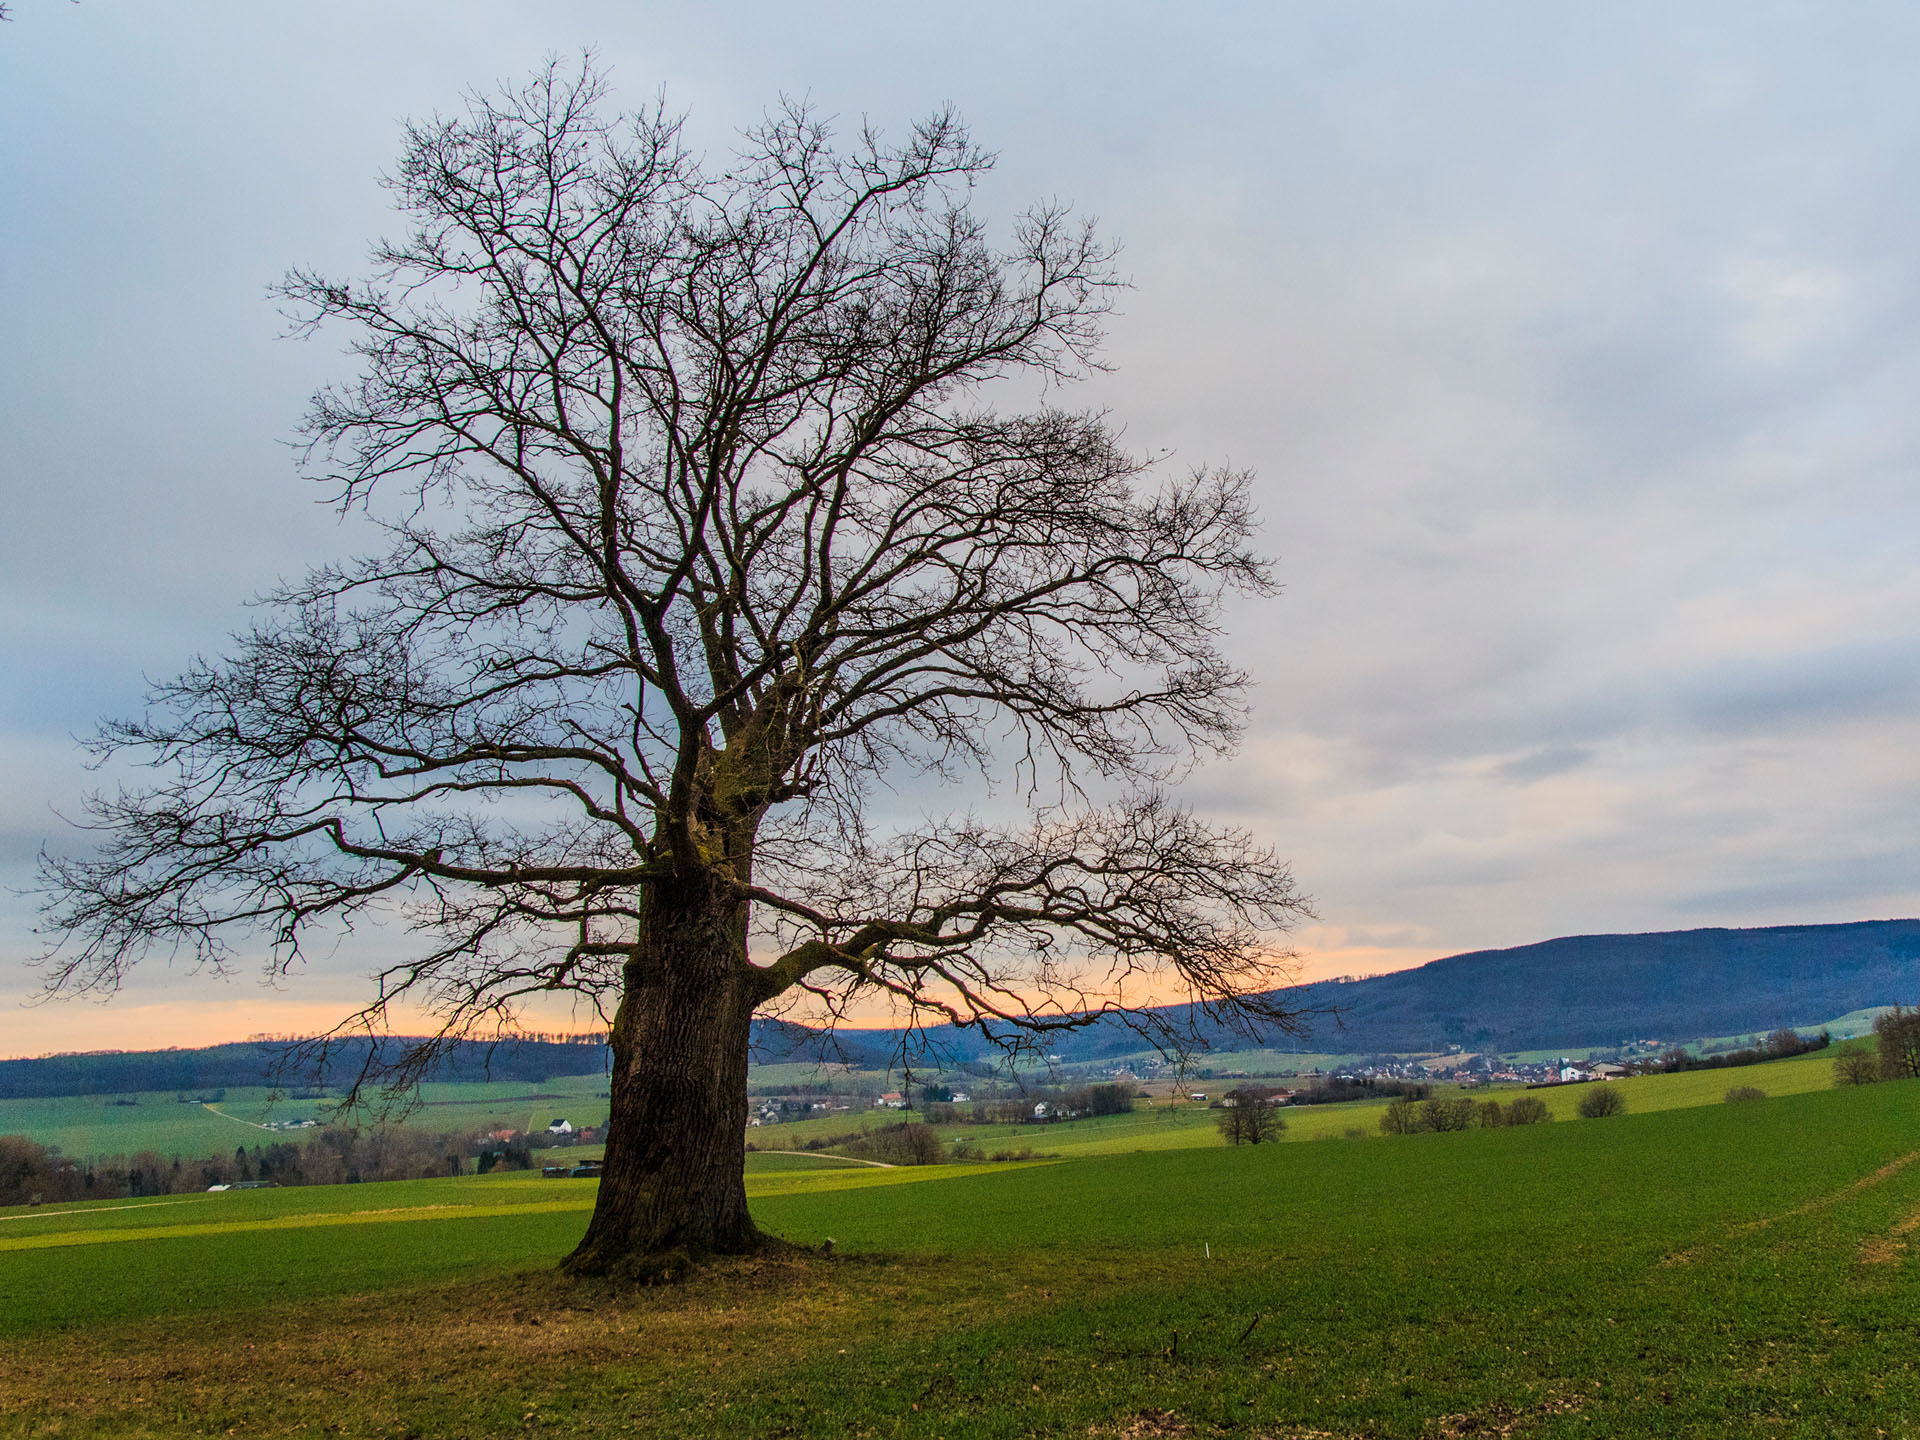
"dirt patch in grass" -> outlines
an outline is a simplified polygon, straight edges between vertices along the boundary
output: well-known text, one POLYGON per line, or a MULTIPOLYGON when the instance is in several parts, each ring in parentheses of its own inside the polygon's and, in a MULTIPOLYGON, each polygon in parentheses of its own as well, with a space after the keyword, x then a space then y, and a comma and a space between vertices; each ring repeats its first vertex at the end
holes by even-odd
MULTIPOLYGON (((1215 1430, 1197 1431, 1175 1412, 1147 1408, 1109 1427, 1094 1427, 1087 1433, 1096 1440, 1154 1440, 1191 1440, 1203 1434, 1213 1435, 1215 1430)), ((1311 1429, 1278 1431, 1264 1430, 1244 1433, 1243 1440, 1368 1440, 1365 1436, 1311 1429)))
POLYGON ((1920 1211, 1915 1211, 1898 1222, 1884 1235, 1869 1236, 1861 1242, 1858 1252, 1859 1262, 1869 1264, 1891 1264, 1897 1262, 1908 1247, 1908 1237, 1920 1227, 1920 1211))
POLYGON ((1564 1397, 1553 1397, 1533 1405, 1516 1408, 1500 1403, 1472 1412, 1439 1417, 1433 1423, 1438 1440, 1463 1440, 1467 1437, 1507 1437, 1521 1434, 1548 1417, 1576 1412, 1581 1408, 1580 1400, 1564 1397))
POLYGON ((338 1298, 201 1318, 188 1327, 162 1322, 27 1339, 12 1344, 0 1375, 0 1430, 52 1435, 135 1432, 201 1434, 240 1424, 248 1434, 383 1434, 396 1419, 489 1429, 535 1417, 579 1386, 630 1392, 621 1408, 630 1424, 647 1413, 649 1390, 723 1368, 737 1384, 823 1346, 852 1345, 884 1324, 963 1321, 1003 1312, 1013 1298, 1006 1283, 928 1287, 925 1261, 906 1267, 884 1261, 790 1256, 720 1264, 682 1285, 637 1290, 541 1273, 413 1291, 338 1298))

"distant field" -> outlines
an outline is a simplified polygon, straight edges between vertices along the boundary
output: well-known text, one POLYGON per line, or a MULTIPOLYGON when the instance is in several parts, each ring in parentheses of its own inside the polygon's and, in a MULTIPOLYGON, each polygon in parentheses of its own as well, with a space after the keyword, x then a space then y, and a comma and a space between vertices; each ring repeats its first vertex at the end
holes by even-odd
MULTIPOLYGON (((1162 1098, 1138 1102, 1132 1114, 1052 1123, 977 1125, 965 1121, 937 1127, 947 1142, 968 1138, 987 1152, 1023 1149, 1061 1157, 1217 1146, 1220 1112, 1205 1105, 1162 1098)), ((1731 1085, 1754 1085, 1773 1097, 1831 1088, 1834 1049, 1756 1066, 1644 1076, 1615 1082, 1633 1113, 1720 1103, 1731 1085)), ((864 1109, 829 1117, 756 1128, 748 1134, 751 1145, 768 1149, 802 1149, 808 1142, 876 1130, 920 1114, 864 1109)), ((1376 1137, 1385 1101, 1286 1107, 1284 1141, 1341 1139, 1357 1129, 1362 1137, 1376 1137)), ((1541 1096, 1556 1119, 1573 1119, 1586 1085, 1553 1086, 1530 1090, 1515 1086, 1468 1090, 1441 1084, 1435 1093, 1507 1100, 1522 1092, 1541 1096)), ((1194 1087, 1215 1096, 1225 1088, 1215 1081, 1194 1087)))
MULTIPOLYGON (((194 1158, 279 1142, 300 1143, 313 1132, 264 1129, 264 1124, 312 1116, 326 1124, 333 1108, 329 1101, 274 1099, 268 1089, 230 1090, 218 1105, 179 1104, 173 1094, 0 1101, 0 1134, 20 1133, 79 1158, 153 1150, 168 1158, 194 1158), (110 1101, 130 1098, 139 1103, 119 1106, 110 1101)), ((1219 1111, 1160 1096, 1129 1115, 1050 1124, 942 1126, 947 1141, 968 1136, 988 1152, 1025 1149, 1061 1157, 1216 1146, 1219 1111)), ((401 1123, 428 1130, 472 1133, 493 1124, 536 1133, 562 1115, 576 1126, 604 1124, 608 1113, 605 1076, 588 1075, 527 1082, 428 1084, 401 1123)), ((1776 1096, 1829 1086, 1834 1050, 1760 1066, 1645 1077, 1619 1082, 1633 1111, 1717 1103, 1732 1084, 1754 1084, 1776 1096)), ((749 1141, 767 1150, 803 1150, 809 1141, 871 1130, 921 1115, 860 1107, 815 1119, 753 1129, 749 1141)), ((1342 1138, 1354 1129, 1375 1136, 1384 1102, 1288 1108, 1286 1140, 1342 1138)), ((1538 1090, 1558 1117, 1572 1117, 1581 1086, 1538 1090)), ((1190 1086, 1216 1096, 1235 1082, 1217 1077, 1190 1086)), ((581 1150, 549 1158, 578 1160, 596 1152, 581 1150)))
MULTIPOLYGON (((212 1107, 179 1103, 174 1092, 39 1099, 0 1099, 0 1134, 22 1134, 77 1158, 153 1150, 168 1158, 199 1158, 244 1146, 303 1141, 311 1132, 266 1130, 267 1123, 313 1118, 323 1123, 339 1123, 332 1100, 274 1099, 271 1089, 227 1088, 225 1098, 212 1107)), ((608 1113, 605 1076, 555 1077, 541 1082, 432 1083, 421 1087, 420 1103, 405 1114, 401 1123, 433 1131, 473 1132, 492 1122, 517 1129, 543 1129, 554 1118, 564 1116, 576 1126, 604 1124, 608 1113)))
POLYGON ((580 1235, 596 1182, 509 1176, 239 1193, 0 1213, 0 1430, 46 1436, 262 1434, 406 1435, 1015 1437, 1432 1440, 1436 1437, 1913 1436, 1920 1427, 1920 1085, 1905 1083, 1655 1111, 1651 1082, 1643 1109, 1616 1119, 1338 1144, 1108 1153, 1034 1165, 771 1170, 748 1178, 756 1218, 774 1232, 836 1253, 721 1265, 691 1283, 641 1291, 560 1282, 549 1269, 580 1235))

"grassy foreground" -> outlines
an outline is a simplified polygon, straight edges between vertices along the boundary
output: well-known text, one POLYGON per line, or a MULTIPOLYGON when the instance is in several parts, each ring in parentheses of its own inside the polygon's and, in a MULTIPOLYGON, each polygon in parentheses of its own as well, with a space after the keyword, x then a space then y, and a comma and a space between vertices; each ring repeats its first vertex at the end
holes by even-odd
POLYGON ((907 1170, 768 1168, 749 1180, 761 1224, 834 1255, 724 1265, 682 1286, 638 1292, 560 1283, 548 1268, 581 1232, 593 1182, 486 1177, 0 1212, 0 1431, 37 1436, 214 1434, 1025 1436, 1909 1436, 1920 1427, 1920 1085, 1904 1083, 1521 1129, 1242 1149, 1124 1150, 1049 1164, 907 1170))

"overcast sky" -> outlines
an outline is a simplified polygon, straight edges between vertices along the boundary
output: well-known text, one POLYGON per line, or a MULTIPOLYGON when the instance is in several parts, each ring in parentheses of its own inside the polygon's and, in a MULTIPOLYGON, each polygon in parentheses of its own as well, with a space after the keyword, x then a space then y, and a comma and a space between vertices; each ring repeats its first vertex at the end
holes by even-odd
MULTIPOLYGON (((399 123, 591 44, 630 105, 664 94, 711 151, 785 92, 891 130, 951 100, 1002 162, 981 203, 996 217, 1051 195, 1099 218, 1133 284, 1110 331, 1111 374, 1080 388, 1144 447, 1253 468, 1284 595, 1235 612, 1231 648, 1258 680, 1247 749, 1187 788, 1196 806, 1253 827, 1289 855, 1324 919, 1298 937, 1310 974, 1364 972, 1572 933, 1847 920, 1920 914, 1920 11, 1910 6, 1217 5, 1112 5, 201 4, 17 0, 0 49, 0 884, 24 886, 88 783, 72 738, 241 624, 245 597, 355 542, 296 476, 288 446, 308 391, 348 371, 335 343, 287 341, 265 288, 295 262, 349 274, 389 220, 376 177, 395 159, 399 123)), ((366 958, 343 949, 279 992, 150 967, 114 1004, 30 1007, 33 900, 0 892, 0 1054, 174 1044, 314 1027, 354 999, 366 958)))

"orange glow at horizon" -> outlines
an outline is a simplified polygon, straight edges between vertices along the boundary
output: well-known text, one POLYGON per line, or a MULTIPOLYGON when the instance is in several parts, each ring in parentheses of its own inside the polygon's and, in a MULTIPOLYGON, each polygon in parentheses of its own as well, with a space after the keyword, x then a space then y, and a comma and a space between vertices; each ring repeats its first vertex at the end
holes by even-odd
MULTIPOLYGON (((275 991, 242 996, 229 989, 218 998, 147 999, 109 1002, 57 1001, 24 1006, 0 1018, 0 1059, 105 1050, 135 1051, 196 1048, 239 1041, 258 1035, 314 1035, 336 1026, 353 1008, 352 998, 301 1000, 275 991)), ((1437 957, 1430 946, 1401 943, 1374 943, 1334 927, 1314 927, 1300 936, 1291 970, 1296 984, 1343 976, 1364 976, 1411 968, 1437 957)), ((525 1013, 523 1030, 584 1032, 597 1028, 589 1007, 564 1005, 525 1013)), ((848 1029, 878 1029, 897 1024, 899 1017, 878 1002, 842 1018, 848 1029)), ((1157 986, 1127 987, 1128 1002, 1143 1006, 1183 1000, 1178 986, 1164 982, 1157 986)), ((388 1030, 395 1034, 420 1034, 432 1027, 423 1013, 405 1012, 395 1014, 388 1030)))

